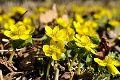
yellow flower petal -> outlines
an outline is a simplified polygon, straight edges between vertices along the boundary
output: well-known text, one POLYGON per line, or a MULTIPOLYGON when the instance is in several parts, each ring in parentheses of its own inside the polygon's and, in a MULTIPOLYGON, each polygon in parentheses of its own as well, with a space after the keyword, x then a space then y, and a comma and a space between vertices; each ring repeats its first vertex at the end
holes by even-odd
POLYGON ((79 47, 86 47, 81 44, 81 43, 75 42, 75 44, 79 47))
POLYGON ((22 36, 21 34, 19 38, 23 40, 26 40, 32 37, 32 35, 23 34, 22 36))
POLYGON ((4 36, 5 35, 8 37, 10 37, 11 32, 7 30, 5 30, 4 32, 4 36))
POLYGON ((119 73, 118 69, 113 65, 111 64, 107 64, 107 66, 108 72, 112 74, 113 75, 115 75, 119 73))
POLYGON ((44 51, 46 56, 52 56, 52 52, 51 54, 49 45, 44 45, 43 47, 43 51, 44 51))
POLYGON ((85 46, 85 47, 89 52, 90 50, 93 54, 97 54, 93 49, 88 46, 85 46))
POLYGON ((16 40, 20 38, 19 37, 18 35, 13 35, 15 36, 11 35, 10 37, 12 40, 16 40))
POLYGON ((64 48, 64 42, 62 41, 58 41, 57 44, 58 47, 60 48, 64 48))
POLYGON ((82 36, 80 40, 81 40, 81 42, 88 44, 93 42, 90 42, 90 38, 87 36, 82 36))
POLYGON ((19 29, 14 25, 10 25, 10 30, 13 32, 19 29))
POLYGON ((56 45, 56 42, 53 40, 51 40, 50 43, 50 45, 56 45))
POLYGON ((59 60, 61 57, 61 53, 59 49, 58 48, 57 52, 52 54, 52 59, 55 60, 59 60))
POLYGON ((20 25, 22 26, 19 26, 19 29, 20 33, 24 33, 26 31, 26 27, 24 25, 20 25))
POLYGON ((57 34, 59 31, 59 27, 57 26, 55 26, 53 30, 53 34, 57 34))
POLYGON ((116 60, 113 60, 111 64, 115 65, 116 66, 120 66, 120 62, 116 60))
POLYGON ((106 66, 107 64, 107 63, 103 61, 105 60, 100 60, 99 58, 94 58, 94 61, 100 65, 101 66, 106 66))
POLYGON ((51 27, 47 26, 45 27, 46 35, 51 36, 52 35, 52 31, 51 27))
POLYGON ((81 40, 81 37, 77 34, 76 33, 76 38, 79 40, 81 40))
POLYGON ((56 39, 57 37, 59 41, 60 40, 66 41, 66 34, 67 36, 66 31, 65 29, 61 29, 56 35, 56 39))

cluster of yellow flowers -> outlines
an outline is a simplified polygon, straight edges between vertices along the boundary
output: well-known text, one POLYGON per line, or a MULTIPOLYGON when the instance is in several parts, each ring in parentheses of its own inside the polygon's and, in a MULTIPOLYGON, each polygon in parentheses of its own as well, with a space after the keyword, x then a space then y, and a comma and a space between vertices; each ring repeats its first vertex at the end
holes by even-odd
MULTIPOLYGON (((25 8, 24 8, 20 6, 16 7, 14 7, 12 8, 10 13, 6 14, 0 15, 0 23, 3 24, 4 28, 2 31, 4 34, 5 35, 8 37, 9 37, 13 40, 18 40, 19 39, 24 40, 28 40, 26 39, 32 38, 32 33, 33 33, 35 29, 31 19, 27 17, 23 17, 23 21, 18 21, 16 24, 15 19, 11 19, 13 18, 11 17, 16 15, 16 13, 20 13, 18 14, 22 15, 26 12, 25 8)), ((20 15, 19 17, 21 17, 20 15)))
MULTIPOLYGON (((50 44, 48 45, 43 45, 43 51, 44 51, 46 56, 52 56, 52 59, 55 60, 59 60, 61 57, 63 52, 64 53, 66 52, 65 47, 66 43, 70 42, 71 41, 75 41, 75 44, 80 48, 84 48, 89 52, 94 53, 92 54, 97 55, 97 51, 96 53, 95 48, 97 48, 98 45, 93 43, 93 42, 90 37, 91 36, 95 36, 93 37, 99 38, 99 36, 96 30, 96 29, 102 24, 98 22, 101 21, 105 24, 107 23, 111 25, 112 26, 117 27, 115 26, 120 27, 120 22, 116 21, 118 20, 113 19, 113 13, 116 14, 113 12, 112 14, 112 11, 98 7, 98 8, 95 7, 91 9, 88 10, 90 10, 94 9, 95 11, 95 13, 91 16, 90 17, 90 19, 86 19, 81 16, 85 14, 83 14, 86 9, 83 8, 85 7, 80 7, 74 6, 74 8, 72 9, 75 13, 75 20, 70 23, 69 23, 65 20, 60 17, 56 19, 56 26, 52 28, 51 26, 47 26, 45 27, 46 35, 50 37, 51 39, 50 44), (92 16, 93 19, 91 19, 92 16), (108 21, 110 22, 107 22, 108 21)), ((102 60, 98 58, 94 58, 94 61, 100 65, 101 66, 107 66, 108 72, 112 74, 113 75, 119 74, 119 72, 115 66, 120 66, 120 62, 116 60, 112 57, 110 56, 106 56, 104 60, 102 60)))
POLYGON ((61 25, 62 27, 62 28, 59 26, 55 26, 53 29, 49 26, 47 26, 45 27, 46 35, 52 38, 51 42, 52 41, 54 41, 56 43, 61 43, 61 45, 60 46, 62 47, 57 47, 57 49, 60 49, 60 51, 57 51, 56 48, 56 46, 53 46, 55 45, 50 43, 50 45, 44 45, 43 48, 43 52, 44 50, 46 57, 48 53, 47 52, 49 52, 49 54, 53 54, 51 55, 54 60, 59 60, 61 57, 63 52, 64 54, 65 50, 65 47, 64 49, 65 43, 65 42, 69 42, 69 41, 73 40, 74 35, 75 33, 74 29, 70 28, 69 24, 64 20, 61 18, 57 18, 56 20, 57 24, 61 25), (51 51, 47 51, 50 50, 51 50, 51 47, 54 51, 54 53, 51 51), (57 57, 59 54, 59 58, 57 57), (48 48, 50 49, 45 49, 48 48))
MULTIPOLYGON (((90 36, 90 34, 88 34, 92 32, 89 32, 88 28, 89 27, 90 29, 91 24, 95 22, 90 22, 90 21, 84 24, 84 25, 88 26, 86 27, 82 26, 81 24, 81 27, 78 21, 78 23, 74 22, 73 23, 75 27, 76 31, 77 32, 79 33, 75 35, 75 30, 69 26, 71 25, 69 24, 64 20, 61 18, 57 18, 56 21, 57 24, 59 24, 59 26, 55 26, 53 29, 49 26, 47 26, 45 27, 46 35, 52 38, 52 40, 57 41, 55 42, 63 41, 63 43, 71 41, 75 41, 76 45, 79 47, 83 47, 89 51, 90 51, 94 54, 96 54, 96 53, 93 49, 97 47, 97 45, 92 43, 92 42, 88 36, 90 36), (62 29, 61 27, 62 25, 62 29), (87 24, 88 23, 90 24, 87 24), (82 28, 79 28, 80 27, 82 28)), ((45 51, 46 50, 44 46, 45 46, 44 44, 43 52, 44 50, 45 52, 45 54, 49 54, 47 52, 52 53, 50 54, 54 54, 54 53, 47 51, 45 51)), ((98 24, 95 24, 95 28, 96 26, 98 24)), ((95 33, 95 30, 91 31, 93 32, 94 31, 95 33)), ((47 46, 46 48, 48 48, 47 46)), ((59 57, 58 59, 60 59, 59 57)), ((94 28, 94 25, 93 26, 94 28)), ((51 47, 51 44, 50 45, 51 47)))
MULTIPOLYGON (((46 25, 45 28, 45 33, 50 39, 49 44, 47 44, 43 45, 43 50, 46 56, 51 57, 52 57, 53 60, 60 60, 63 54, 67 51, 65 47, 69 42, 73 41, 78 48, 83 48, 87 50, 85 51, 92 53, 93 55, 97 55, 97 50, 94 49, 96 49, 98 45, 94 43, 92 39, 89 37, 93 37, 99 38, 99 35, 96 30, 97 29, 101 26, 100 20, 102 23, 103 24, 108 24, 114 27, 120 27, 120 22, 112 18, 114 17, 113 14, 116 14, 116 10, 113 10, 113 12, 107 9, 99 8, 101 7, 96 7, 88 8, 88 11, 86 11, 86 7, 79 7, 75 5, 74 5, 72 9, 73 12, 75 12, 74 19, 70 21, 69 17, 68 20, 69 21, 64 20, 62 17, 56 18, 55 22, 55 26, 50 26, 46 25), (85 15, 89 17, 87 18, 85 18, 82 16, 86 14, 84 13, 92 12, 93 9, 94 14, 91 14, 85 15)), ((15 19, 10 18, 17 13, 18 13, 22 15, 23 14, 26 12, 25 8, 21 7, 16 7, 12 8, 10 13, 1 15, 0 16, 0 26, 2 26, 1 24, 3 24, 4 28, 2 31, 6 36, 13 40, 19 40, 17 39, 26 40, 33 37, 32 36, 33 31, 34 33, 35 28, 31 19, 33 17, 35 17, 32 19, 36 19, 36 15, 35 14, 31 16, 31 18, 25 17, 23 17, 22 21, 15 21, 15 19)), ((113 75, 119 74, 119 72, 115 66, 120 66, 120 62, 116 60, 112 57, 110 56, 106 56, 105 59, 102 60, 98 58, 94 58, 94 61, 100 65, 101 66, 107 66, 108 72, 112 74, 113 75)), ((37 12, 36 10, 36 14, 39 14, 39 12, 45 12, 45 8, 39 8, 37 12)))
POLYGON ((19 22, 21 21, 17 22, 16 24, 11 24, 8 26, 6 26, 4 31, 3 32, 6 36, 11 38, 12 40, 23 39, 21 40, 26 40, 30 38, 32 38, 32 34, 34 31, 34 27, 33 27, 30 25, 26 25, 26 23, 24 22, 19 22))

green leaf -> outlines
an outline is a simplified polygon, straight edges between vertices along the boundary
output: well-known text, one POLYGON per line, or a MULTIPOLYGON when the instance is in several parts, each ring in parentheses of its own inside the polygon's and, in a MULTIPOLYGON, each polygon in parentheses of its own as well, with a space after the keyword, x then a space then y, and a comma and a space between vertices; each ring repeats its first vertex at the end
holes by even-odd
POLYGON ((71 53, 72 50, 67 50, 67 53, 68 57, 72 57, 70 53, 71 53))
POLYGON ((90 54, 88 54, 86 58, 86 62, 88 66, 92 64, 92 55, 90 54))
POLYGON ((15 49, 24 47, 25 45, 29 45, 29 46, 33 45, 33 41, 31 37, 30 39, 26 40, 20 40, 22 39, 14 40, 11 41, 13 49, 15 50, 15 49))
POLYGON ((53 38, 47 37, 48 38, 43 41, 43 45, 48 44, 51 42, 49 41, 53 38))
POLYGON ((20 39, 18 40, 13 40, 11 41, 13 49, 15 50, 17 48, 21 48, 21 43, 22 45, 25 41, 20 39))
POLYGON ((62 58, 61 59, 65 60, 66 59, 66 55, 64 53, 60 54, 62 55, 62 58))
POLYGON ((26 40, 23 44, 22 42, 21 48, 22 47, 26 45, 32 46, 33 45, 33 41, 31 37, 30 39, 26 40))
POLYGON ((55 65, 55 61, 53 59, 51 62, 52 67, 53 66, 55 65))
POLYGON ((93 42, 93 43, 98 45, 100 43, 100 39, 98 38, 93 36, 89 36, 89 37, 93 42))

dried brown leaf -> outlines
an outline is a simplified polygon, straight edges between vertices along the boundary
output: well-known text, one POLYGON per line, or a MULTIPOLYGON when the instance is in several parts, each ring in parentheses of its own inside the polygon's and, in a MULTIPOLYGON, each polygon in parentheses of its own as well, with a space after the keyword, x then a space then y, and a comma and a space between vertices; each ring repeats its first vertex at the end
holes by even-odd
POLYGON ((40 16, 39 20, 40 18, 40 23, 42 23, 46 24, 53 21, 53 20, 57 18, 58 15, 56 7, 56 4, 54 4, 51 10, 47 10, 44 14, 42 13, 41 12, 40 16))

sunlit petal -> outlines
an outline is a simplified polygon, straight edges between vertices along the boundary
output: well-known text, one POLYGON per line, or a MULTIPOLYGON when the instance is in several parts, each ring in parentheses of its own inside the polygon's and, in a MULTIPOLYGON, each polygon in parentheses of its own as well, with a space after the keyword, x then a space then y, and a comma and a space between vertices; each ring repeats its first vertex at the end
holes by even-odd
POLYGON ((115 75, 119 73, 118 69, 113 65, 111 64, 107 64, 107 66, 108 72, 112 74, 113 75, 115 75))
POLYGON ((50 40, 50 45, 56 45, 56 42, 54 40, 50 40))
POLYGON ((49 45, 44 45, 43 47, 43 51, 44 51, 46 56, 52 56, 52 52, 51 54, 49 45))
POLYGON ((54 53, 53 52, 52 57, 54 60, 59 60, 61 57, 61 53, 56 52, 58 53, 54 53))
POLYGON ((6 30, 5 29, 4 34, 8 37, 10 37, 11 33, 10 31, 6 30))
POLYGON ((116 60, 113 60, 111 64, 115 65, 116 66, 120 66, 120 62, 116 60))
POLYGON ((19 38, 23 40, 26 40, 32 37, 31 35, 23 34, 22 36, 21 34, 19 38))
POLYGON ((52 30, 51 27, 47 26, 46 25, 45 30, 47 35, 50 36, 52 34, 52 30))
POLYGON ((58 47, 62 49, 63 47, 64 49, 64 42, 62 41, 58 41, 57 44, 58 47))
POLYGON ((98 58, 94 58, 94 61, 100 65, 101 66, 106 66, 108 64, 102 60, 101 60, 98 58))

